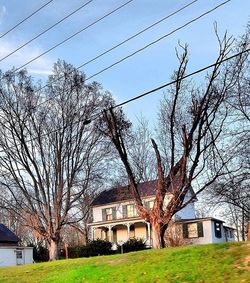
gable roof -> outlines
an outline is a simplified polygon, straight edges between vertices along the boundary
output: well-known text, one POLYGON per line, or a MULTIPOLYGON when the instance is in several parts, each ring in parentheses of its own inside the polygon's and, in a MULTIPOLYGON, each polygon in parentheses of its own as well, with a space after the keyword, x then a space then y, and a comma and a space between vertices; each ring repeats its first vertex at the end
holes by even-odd
POLYGON ((20 240, 17 236, 4 225, 2 224, 0 224, 0 243, 18 243, 20 240))
MULTIPOLYGON (((110 203, 132 200, 133 200, 133 197, 129 189, 129 186, 119 186, 121 187, 116 187, 109 190, 106 190, 100 193, 93 201, 91 205, 91 206, 102 205, 110 203)), ((138 184, 138 190, 141 197, 154 196, 155 196, 157 184, 157 180, 151 180, 153 181, 148 181, 141 183, 138 184)))
MULTIPOLYGON (((96 206, 103 205, 111 203, 126 201, 132 200, 134 199, 132 194, 129 189, 129 188, 128 184, 127 186, 123 186, 115 187, 111 189, 103 191, 95 198, 91 204, 91 206, 96 206)), ((157 184, 158 180, 156 179, 157 180, 153 180, 140 183, 137 186, 140 196, 143 197, 155 196, 156 192, 157 184)), ((189 191, 190 192, 192 197, 196 195, 195 194, 192 187, 191 188, 190 186, 189 191)), ((171 185, 168 189, 168 193, 172 191, 172 188, 171 185)), ((176 181, 178 184, 178 177, 177 175, 176 181)), ((198 200, 195 196, 194 201, 198 200)))

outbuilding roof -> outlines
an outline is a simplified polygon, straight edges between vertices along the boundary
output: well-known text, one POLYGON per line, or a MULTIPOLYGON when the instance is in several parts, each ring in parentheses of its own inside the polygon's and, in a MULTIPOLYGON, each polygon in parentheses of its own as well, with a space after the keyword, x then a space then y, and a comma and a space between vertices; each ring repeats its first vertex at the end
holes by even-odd
POLYGON ((18 243, 20 240, 16 235, 3 224, 0 224, 0 243, 18 243))

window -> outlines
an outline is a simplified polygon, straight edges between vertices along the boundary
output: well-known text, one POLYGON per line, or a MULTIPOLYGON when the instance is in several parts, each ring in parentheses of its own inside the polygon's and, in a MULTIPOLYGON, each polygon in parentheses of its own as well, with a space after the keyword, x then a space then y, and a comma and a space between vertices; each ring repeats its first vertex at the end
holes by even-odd
POLYGON ((201 222, 195 222, 193 223, 183 223, 183 238, 194 238, 203 237, 203 223, 201 222))
POLYGON ((233 234, 232 230, 229 230, 229 237, 232 238, 233 238, 233 234))
POLYGON ((16 252, 16 258, 18 259, 22 259, 22 251, 18 250, 16 252))
POLYGON ((134 205, 127 205, 127 217, 134 217, 135 216, 135 212, 134 205))
POLYGON ((221 230, 221 223, 216 221, 214 223, 215 233, 215 235, 217 238, 221 238, 222 235, 221 230))
POLYGON ((107 208, 106 211, 106 220, 112 220, 112 208, 107 208))
POLYGON ((132 204, 128 204, 130 205, 124 205, 123 208, 123 218, 133 217, 137 216, 137 212, 135 206, 132 204))
POLYGON ((194 238, 198 237, 197 223, 191 223, 189 224, 188 225, 188 237, 190 238, 194 238))
POLYGON ((154 203, 153 199, 152 201, 149 201, 145 202, 145 207, 148 209, 152 209, 154 204, 154 203))
POLYGON ((107 221, 116 219, 116 208, 114 207, 110 207, 112 208, 107 208, 102 210, 102 217, 103 221, 107 221))

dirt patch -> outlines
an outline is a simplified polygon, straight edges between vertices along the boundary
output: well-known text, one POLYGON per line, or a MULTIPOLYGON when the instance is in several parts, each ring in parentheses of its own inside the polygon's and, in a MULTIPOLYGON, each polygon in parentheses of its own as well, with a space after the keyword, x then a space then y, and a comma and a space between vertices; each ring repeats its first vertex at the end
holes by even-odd
POLYGON ((117 265, 125 262, 124 261, 123 259, 116 259, 108 261, 108 264, 111 265, 117 265))
POLYGON ((246 256, 243 261, 244 268, 243 266, 243 268, 248 271, 250 271, 250 255, 248 256, 246 256))
MULTIPOLYGON (((246 255, 248 256, 243 257, 241 261, 241 263, 236 264, 235 267, 239 269, 244 269, 242 270, 250 271, 250 255, 246 255)), ((250 243, 246 243, 248 244, 245 244, 246 250, 249 250, 250 243)))

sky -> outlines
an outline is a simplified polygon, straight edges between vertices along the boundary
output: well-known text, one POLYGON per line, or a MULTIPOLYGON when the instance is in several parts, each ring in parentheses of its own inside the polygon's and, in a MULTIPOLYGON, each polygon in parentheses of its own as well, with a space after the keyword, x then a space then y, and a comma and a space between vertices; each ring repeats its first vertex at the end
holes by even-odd
MULTIPOLYGON (((250 15, 250 0, 232 0, 216 10, 166 38, 90 80, 95 80, 101 83, 104 89, 109 90, 113 95, 118 103, 169 82, 174 71, 178 65, 175 48, 179 42, 183 44, 187 43, 189 47, 189 62, 188 71, 191 72, 214 62, 218 53, 218 45, 214 30, 214 23, 217 23, 219 34, 223 35, 227 29, 228 34, 237 37, 244 32, 250 15)), ((53 64, 59 58, 65 60, 77 67, 157 21, 193 1, 191 0, 134 0, 115 13, 99 22, 52 51, 25 67, 35 79, 45 80, 47 75, 51 73, 53 64)), ((54 0, 39 12, 9 33, 1 37, 10 28, 47 2, 49 0, 0 0, 0 60, 5 56, 88 1, 72 0, 54 0)), ((0 62, 0 69, 5 70, 19 67, 81 29, 129 0, 93 0, 93 1, 63 22, 26 46, 0 62)), ((198 0, 187 8, 129 42, 81 69, 88 77, 148 44, 165 35, 223 2, 222 0, 198 0)), ((157 111, 164 89, 137 101, 126 105, 124 111, 132 121, 136 121, 137 117, 144 116, 153 124, 157 124, 157 111)), ((197 80, 201 81, 203 76, 197 76, 197 80)))

